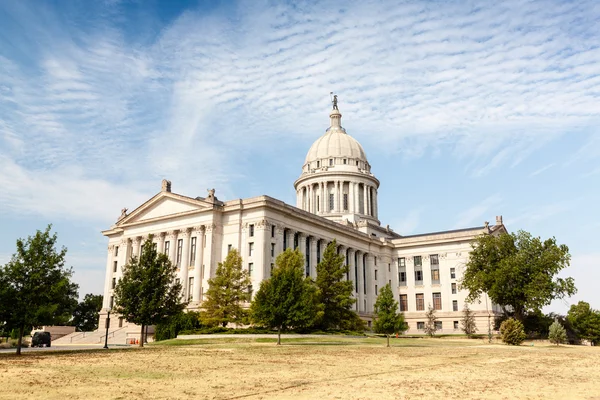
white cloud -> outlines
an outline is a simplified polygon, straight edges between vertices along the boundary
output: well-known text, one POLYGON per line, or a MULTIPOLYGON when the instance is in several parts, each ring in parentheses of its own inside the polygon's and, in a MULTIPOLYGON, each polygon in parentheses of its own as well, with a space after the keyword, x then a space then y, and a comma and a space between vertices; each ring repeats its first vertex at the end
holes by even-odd
POLYGON ((486 219, 493 226, 495 222, 489 220, 489 213, 493 210, 498 209, 502 203, 502 199, 499 194, 495 194, 486 198, 482 201, 466 210, 458 215, 456 223, 454 227, 455 229, 475 226, 483 226, 486 219))
POLYGON ((408 235, 415 232, 418 227, 419 227, 421 216, 424 210, 424 207, 420 207, 415 209, 410 210, 403 218, 396 222, 393 228, 396 232, 402 235, 408 235))
POLYGON ((549 164, 544 166, 536 170, 529 175, 530 178, 534 177, 542 173, 551 168, 555 165, 555 163, 551 163, 549 164))

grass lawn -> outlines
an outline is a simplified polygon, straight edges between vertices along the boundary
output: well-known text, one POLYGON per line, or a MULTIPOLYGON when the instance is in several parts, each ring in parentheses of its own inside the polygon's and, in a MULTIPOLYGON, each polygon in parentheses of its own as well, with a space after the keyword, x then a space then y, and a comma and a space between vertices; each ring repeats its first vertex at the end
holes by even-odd
POLYGON ((275 346, 275 339, 238 338, 167 341, 141 349, 86 351, 71 353, 27 353, 20 357, 9 355, 0 355, 0 399, 31 398, 58 399, 333 399, 413 399, 429 398, 442 399, 600 399, 600 347, 534 345, 515 347, 485 343, 481 340, 451 339, 391 339, 392 348, 385 348, 385 338, 349 338, 334 336, 329 338, 283 338, 283 346, 275 346))

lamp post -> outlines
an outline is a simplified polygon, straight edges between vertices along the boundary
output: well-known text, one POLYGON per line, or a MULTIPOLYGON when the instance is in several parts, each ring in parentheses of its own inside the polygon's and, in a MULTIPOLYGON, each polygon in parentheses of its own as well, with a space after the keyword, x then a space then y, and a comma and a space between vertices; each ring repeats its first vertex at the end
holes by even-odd
POLYGON ((108 335, 110 324, 110 310, 108 310, 107 315, 107 317, 105 321, 105 329, 106 327, 105 340, 104 349, 108 349, 108 342, 107 344, 108 339, 108 335))

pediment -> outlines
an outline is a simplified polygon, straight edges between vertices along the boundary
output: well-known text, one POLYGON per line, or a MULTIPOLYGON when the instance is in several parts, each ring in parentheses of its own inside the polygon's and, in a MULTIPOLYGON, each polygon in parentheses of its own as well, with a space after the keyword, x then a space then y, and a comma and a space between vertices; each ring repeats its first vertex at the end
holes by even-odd
POLYGON ((212 204, 208 203, 204 201, 171 194, 160 193, 136 209, 116 224, 120 225, 158 219, 171 216, 185 214, 191 212, 212 208, 212 204))

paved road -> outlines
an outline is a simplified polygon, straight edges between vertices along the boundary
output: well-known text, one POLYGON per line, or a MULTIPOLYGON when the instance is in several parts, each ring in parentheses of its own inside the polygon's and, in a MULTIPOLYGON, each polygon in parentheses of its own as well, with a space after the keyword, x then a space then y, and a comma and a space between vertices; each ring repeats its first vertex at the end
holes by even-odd
MULTIPOLYGON (((32 348, 30 347, 26 348, 22 348, 22 352, 41 352, 64 351, 89 350, 98 349, 102 349, 104 345, 54 345, 50 347, 44 347, 40 348, 36 347, 32 348)), ((0 349, 0 354, 15 353, 17 349, 13 348, 11 349, 0 349)), ((109 345, 109 349, 119 349, 132 347, 125 345, 109 345)))

